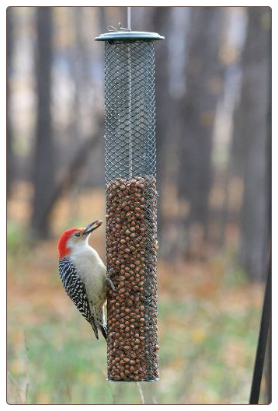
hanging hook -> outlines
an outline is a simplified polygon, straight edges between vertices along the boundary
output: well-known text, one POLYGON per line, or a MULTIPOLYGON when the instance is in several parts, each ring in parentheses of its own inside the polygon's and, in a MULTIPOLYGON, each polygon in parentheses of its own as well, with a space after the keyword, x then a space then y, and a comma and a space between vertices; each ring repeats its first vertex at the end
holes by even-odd
POLYGON ((118 23, 118 28, 113 27, 115 26, 109 25, 107 28, 109 32, 116 31, 130 31, 132 30, 128 28, 124 28, 121 26, 121 22, 118 23))
POLYGON ((108 31, 131 31, 131 7, 127 7, 127 28, 123 28, 121 25, 121 22, 118 23, 118 28, 113 27, 115 26, 110 25, 107 27, 108 31))

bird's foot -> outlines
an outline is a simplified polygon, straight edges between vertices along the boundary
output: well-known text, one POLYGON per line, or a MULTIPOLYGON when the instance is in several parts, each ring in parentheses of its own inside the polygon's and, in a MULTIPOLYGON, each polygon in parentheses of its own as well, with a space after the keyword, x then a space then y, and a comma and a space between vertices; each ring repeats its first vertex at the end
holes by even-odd
POLYGON ((106 277, 106 279, 107 283, 114 292, 116 289, 111 278, 109 274, 107 272, 106 277))

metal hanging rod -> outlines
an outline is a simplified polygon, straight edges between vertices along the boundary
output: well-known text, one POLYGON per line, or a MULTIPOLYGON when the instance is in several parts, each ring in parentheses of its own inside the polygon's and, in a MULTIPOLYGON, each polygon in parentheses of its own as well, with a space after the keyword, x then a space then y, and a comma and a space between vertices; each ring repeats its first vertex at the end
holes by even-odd
POLYGON ((107 28, 109 32, 114 31, 131 31, 131 7, 127 7, 127 28, 122 27, 121 22, 118 23, 118 27, 117 28, 111 25, 110 24, 107 28))
POLYGON ((131 7, 127 7, 127 26, 128 30, 131 30, 131 7))

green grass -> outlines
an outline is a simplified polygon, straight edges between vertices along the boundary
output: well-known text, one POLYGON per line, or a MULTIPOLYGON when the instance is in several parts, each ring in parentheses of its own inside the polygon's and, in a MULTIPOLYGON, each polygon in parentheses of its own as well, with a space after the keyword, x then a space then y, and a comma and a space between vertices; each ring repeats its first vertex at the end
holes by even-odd
POLYGON ((9 255, 10 255, 16 251, 22 243, 23 238, 22 229, 13 221, 8 219, 7 224, 7 250, 9 255))
MULTIPOLYGON (((248 399, 256 344, 259 313, 248 307, 235 314, 226 310, 222 312, 215 307, 208 307, 207 302, 197 302, 190 300, 182 302, 166 301, 161 300, 159 307, 160 381, 153 383, 141 383, 146 403, 172 404, 187 403, 247 403, 248 399)), ((56 404, 135 404, 142 403, 137 383, 115 383, 106 381, 106 345, 104 341, 96 341, 89 327, 76 312, 68 321, 42 314, 41 323, 19 330, 17 317, 21 315, 14 306, 9 312, 8 323, 8 403, 21 402, 31 404, 47 403, 56 404)))

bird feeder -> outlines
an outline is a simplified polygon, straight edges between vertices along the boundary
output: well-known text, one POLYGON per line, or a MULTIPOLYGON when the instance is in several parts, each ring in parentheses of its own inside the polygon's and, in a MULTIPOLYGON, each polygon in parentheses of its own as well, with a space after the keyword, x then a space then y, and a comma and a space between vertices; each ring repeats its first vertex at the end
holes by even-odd
POLYGON ((157 298, 157 222, 156 161, 155 126, 155 66, 154 41, 165 38, 156 33, 125 31, 120 30, 100 35, 96 40, 105 42, 105 159, 107 224, 106 229, 107 270, 116 290, 109 288, 107 299, 107 320, 108 332, 107 345, 108 367, 108 380, 119 381, 153 381, 158 379, 157 298))

